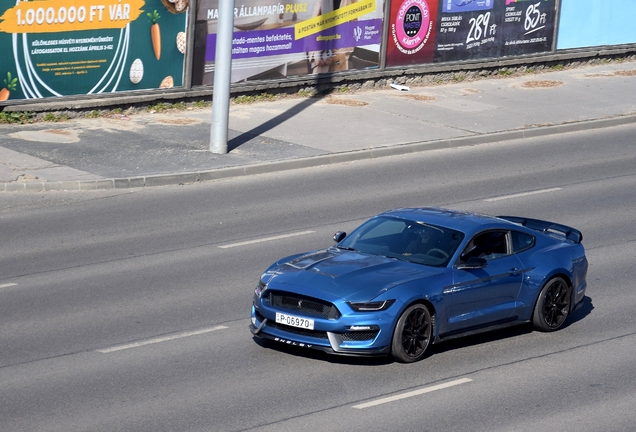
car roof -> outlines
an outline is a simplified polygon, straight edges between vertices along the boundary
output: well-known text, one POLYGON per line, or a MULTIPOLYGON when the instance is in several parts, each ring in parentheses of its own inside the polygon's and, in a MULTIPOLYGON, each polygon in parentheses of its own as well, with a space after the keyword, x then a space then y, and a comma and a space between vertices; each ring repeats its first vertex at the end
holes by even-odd
POLYGON ((379 216, 388 216, 421 222, 448 228, 463 232, 470 235, 486 229, 503 228, 501 229, 521 228, 519 225, 493 216, 470 212, 431 207, 410 207, 389 210, 378 215, 379 216))

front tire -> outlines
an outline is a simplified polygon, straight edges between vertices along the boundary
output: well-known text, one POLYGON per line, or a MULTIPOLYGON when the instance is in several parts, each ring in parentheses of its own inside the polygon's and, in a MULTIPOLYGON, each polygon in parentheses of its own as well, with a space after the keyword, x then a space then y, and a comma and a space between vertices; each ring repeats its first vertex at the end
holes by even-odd
POLYGON ((570 308, 571 297, 568 285, 565 280, 559 277, 555 277, 547 282, 542 289, 539 295, 533 314, 533 326, 538 330, 548 332, 558 330, 564 323, 568 315, 570 308))
POLYGON ((430 313, 427 307, 421 304, 414 304, 405 310, 399 318, 393 333, 391 352, 393 358, 397 361, 405 363, 415 362, 423 358, 430 343, 433 327, 430 313))

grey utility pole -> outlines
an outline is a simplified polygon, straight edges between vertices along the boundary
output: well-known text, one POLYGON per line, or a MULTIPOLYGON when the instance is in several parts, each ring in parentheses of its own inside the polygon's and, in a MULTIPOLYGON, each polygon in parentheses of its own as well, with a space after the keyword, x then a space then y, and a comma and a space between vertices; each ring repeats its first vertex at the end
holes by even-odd
POLYGON ((214 77, 212 117, 210 144, 210 152, 218 154, 227 154, 228 150, 227 140, 228 132, 230 91, 232 52, 232 46, 235 0, 219 0, 218 13, 218 18, 215 63, 215 73, 214 77))

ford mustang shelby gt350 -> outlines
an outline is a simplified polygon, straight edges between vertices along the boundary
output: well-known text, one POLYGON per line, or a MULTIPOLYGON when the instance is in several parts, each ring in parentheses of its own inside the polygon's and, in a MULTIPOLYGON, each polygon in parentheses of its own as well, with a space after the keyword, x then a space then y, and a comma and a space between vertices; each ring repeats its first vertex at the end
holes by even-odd
POLYGON ((346 355, 390 355, 399 362, 413 362, 423 358, 430 344, 456 337, 530 321, 537 330, 549 332, 560 328, 568 316, 584 299, 588 266, 580 231, 571 227, 542 220, 510 216, 497 217, 437 208, 403 208, 384 212, 365 222, 349 234, 340 231, 334 235, 335 246, 283 258, 272 265, 263 273, 254 293, 250 329, 253 335, 286 344, 346 355))

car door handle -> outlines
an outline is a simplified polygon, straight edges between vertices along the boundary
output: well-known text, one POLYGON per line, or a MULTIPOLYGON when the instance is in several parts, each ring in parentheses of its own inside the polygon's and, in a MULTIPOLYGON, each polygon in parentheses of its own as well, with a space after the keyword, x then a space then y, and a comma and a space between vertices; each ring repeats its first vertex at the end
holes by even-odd
POLYGON ((513 268, 508 271, 508 274, 512 276, 516 276, 521 274, 525 271, 524 270, 516 268, 513 268))

